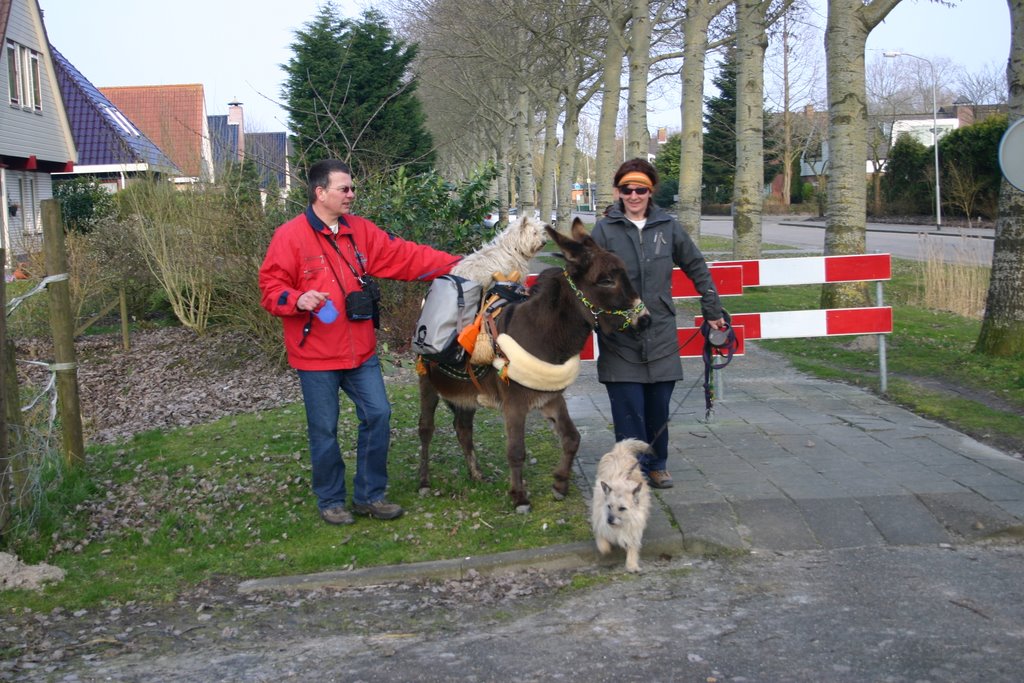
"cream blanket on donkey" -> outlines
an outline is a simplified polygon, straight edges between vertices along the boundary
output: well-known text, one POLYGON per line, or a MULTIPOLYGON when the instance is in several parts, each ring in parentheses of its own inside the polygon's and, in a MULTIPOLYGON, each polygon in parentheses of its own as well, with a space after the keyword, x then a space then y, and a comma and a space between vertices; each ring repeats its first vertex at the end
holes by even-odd
POLYGON ((540 391, 561 391, 574 382, 580 370, 580 358, 578 354, 561 364, 552 364, 537 358, 525 350, 508 334, 502 333, 497 336, 497 345, 505 356, 495 358, 491 364, 500 372, 505 371, 508 378, 528 388, 540 391))

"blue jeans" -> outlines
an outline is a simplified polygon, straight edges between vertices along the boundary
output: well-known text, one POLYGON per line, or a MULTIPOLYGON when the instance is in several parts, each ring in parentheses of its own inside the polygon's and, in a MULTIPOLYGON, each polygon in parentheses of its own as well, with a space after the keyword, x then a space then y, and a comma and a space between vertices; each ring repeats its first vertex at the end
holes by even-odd
POLYGON ((609 382, 605 384, 610 403, 616 442, 633 437, 651 445, 652 454, 642 459, 641 465, 644 472, 667 470, 668 428, 671 396, 675 386, 674 381, 651 383, 609 382))
POLYGON ((356 468, 353 484, 353 502, 361 505, 375 502, 384 497, 387 485, 387 457, 389 449, 391 407, 386 393, 378 356, 374 355, 359 367, 349 370, 321 371, 298 371, 306 413, 312 472, 312 487, 321 510, 346 503, 345 467, 338 442, 339 390, 343 390, 354 403, 359 421, 356 454, 356 468))

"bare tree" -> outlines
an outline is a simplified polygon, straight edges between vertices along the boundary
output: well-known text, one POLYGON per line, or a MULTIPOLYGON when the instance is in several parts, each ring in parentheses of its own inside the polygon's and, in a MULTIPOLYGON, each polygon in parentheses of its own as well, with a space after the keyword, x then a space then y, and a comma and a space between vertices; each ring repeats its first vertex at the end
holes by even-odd
MULTIPOLYGON (((828 205, 825 240, 825 255, 864 254, 866 238, 866 192, 865 173, 866 125, 865 46, 869 32, 882 21, 901 0, 829 0, 826 36, 830 171, 828 183, 828 205)), ((822 291, 822 307, 829 308, 864 305, 868 303, 867 287, 862 283, 824 285, 822 291)))
POLYGON ((954 82, 958 100, 965 100, 973 104, 1005 104, 1008 100, 1008 93, 1005 66, 994 62, 975 72, 959 71, 954 82))
MULTIPOLYGON (((1004 177, 1000 189, 992 268, 984 316, 976 348, 979 352, 1005 357, 1024 355, 1024 191, 1011 185, 1004 177)), ((1024 117, 1024 0, 1008 0, 1012 27, 1010 54, 1006 70, 1009 95, 1009 120, 1011 125, 1024 117)))
POLYGON ((706 55, 708 51, 722 44, 722 40, 710 41, 708 35, 712 21, 722 13, 731 4, 731 0, 688 0, 683 19, 683 57, 681 107, 681 141, 678 216, 681 223, 695 239, 699 237, 700 229, 703 146, 703 107, 706 55))
POLYGON ((946 171, 944 185, 949 204, 963 211, 967 218, 968 228, 972 227, 972 216, 979 196, 984 188, 984 182, 976 176, 972 168, 966 168, 956 164, 950 164, 946 171))
POLYGON ((628 76, 627 130, 624 142, 628 157, 646 157, 650 137, 647 125, 647 93, 651 56, 650 57, 652 27, 651 8, 649 0, 630 0, 632 18, 630 24, 628 60, 629 67, 628 76))
POLYGON ((772 117, 769 122, 775 137, 782 142, 778 157, 783 167, 782 198, 783 205, 789 205, 793 190, 793 169, 800 156, 799 141, 806 138, 806 118, 794 112, 794 108, 802 108, 824 100, 824 87, 822 62, 810 41, 820 39, 820 29, 809 24, 805 18, 809 11, 806 2, 797 2, 785 12, 777 24, 776 39, 770 42, 766 65, 766 100, 781 116, 772 117))
POLYGON ((513 66, 488 30, 483 9, 451 0, 430 0, 413 5, 407 0, 391 0, 388 4, 390 18, 406 38, 420 46, 417 69, 420 80, 419 95, 428 116, 428 126, 438 146, 438 167, 453 175, 467 175, 483 161, 492 160, 506 171, 513 125, 513 99, 516 93, 510 85, 513 66), (458 33, 472 38, 453 42, 450 35, 458 33))
POLYGON ((627 45, 625 38, 627 26, 631 16, 630 8, 622 3, 611 0, 602 0, 596 3, 605 16, 606 32, 604 43, 604 61, 602 67, 602 92, 595 166, 595 175, 598 187, 597 205, 602 208, 612 202, 612 192, 610 181, 621 159, 617 159, 615 148, 616 127, 618 118, 622 71, 627 45))

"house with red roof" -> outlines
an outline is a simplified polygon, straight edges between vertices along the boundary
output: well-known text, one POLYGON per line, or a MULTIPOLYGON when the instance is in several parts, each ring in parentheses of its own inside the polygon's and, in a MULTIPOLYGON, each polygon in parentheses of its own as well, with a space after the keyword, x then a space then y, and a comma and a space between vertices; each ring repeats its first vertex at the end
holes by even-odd
POLYGON ((41 201, 52 198, 52 173, 72 171, 77 160, 77 153, 49 49, 48 40, 37 0, 0 0, 0 28, 6 68, 0 70, 0 90, 8 100, 7 105, 0 107, 0 198, 3 246, 6 250, 8 265, 39 249, 42 243, 41 201))
POLYGON ((130 180, 137 177, 170 178, 183 176, 179 168, 122 112, 118 109, 72 64, 54 46, 49 46, 67 114, 78 153, 78 163, 71 173, 55 174, 55 180, 84 175, 98 182, 111 192, 124 189, 130 180))
POLYGON ((177 183, 213 182, 214 178, 214 160, 202 84, 179 84, 111 87, 101 87, 99 91, 166 155, 182 173, 173 179, 177 183))

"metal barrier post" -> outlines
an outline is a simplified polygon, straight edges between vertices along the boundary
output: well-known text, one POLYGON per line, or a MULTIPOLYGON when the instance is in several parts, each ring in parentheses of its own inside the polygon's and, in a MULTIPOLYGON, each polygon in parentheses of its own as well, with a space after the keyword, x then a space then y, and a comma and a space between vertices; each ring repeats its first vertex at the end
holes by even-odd
MULTIPOLYGON (((880 393, 883 394, 887 393, 887 370, 886 343, 885 334, 878 334, 879 365, 880 375, 880 393)), ((877 298, 877 307, 883 307, 883 282, 880 280, 876 282, 877 298)))

